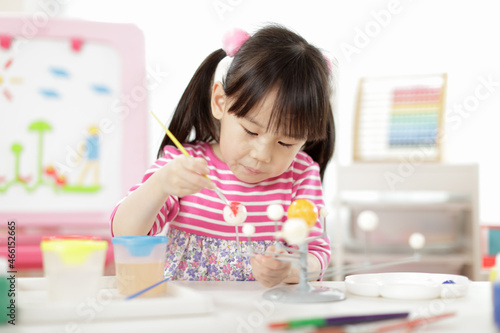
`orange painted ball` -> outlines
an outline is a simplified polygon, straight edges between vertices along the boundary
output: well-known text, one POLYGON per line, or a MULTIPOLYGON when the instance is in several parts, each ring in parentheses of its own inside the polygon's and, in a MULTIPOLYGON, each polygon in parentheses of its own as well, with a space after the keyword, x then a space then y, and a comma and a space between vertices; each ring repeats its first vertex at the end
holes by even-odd
POLYGON ((295 218, 302 218, 307 224, 309 228, 313 227, 315 225, 318 218, 318 210, 316 206, 309 200, 305 199, 297 199, 290 205, 288 209, 287 214, 288 219, 295 218))

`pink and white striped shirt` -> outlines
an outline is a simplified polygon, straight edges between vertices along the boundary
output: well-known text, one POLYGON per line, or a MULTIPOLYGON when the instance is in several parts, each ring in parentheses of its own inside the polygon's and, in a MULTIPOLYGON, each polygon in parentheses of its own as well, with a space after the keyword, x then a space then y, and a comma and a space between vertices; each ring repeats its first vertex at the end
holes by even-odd
MULTIPOLYGON (((210 178, 224 194, 228 200, 241 202, 247 209, 248 215, 245 223, 252 223, 255 227, 256 231, 250 240, 275 240, 274 222, 269 220, 266 213, 269 204, 281 204, 286 210, 295 199, 308 199, 320 209, 324 206, 322 187, 318 164, 304 152, 300 151, 296 156, 290 166, 282 175, 254 184, 244 182, 235 177, 227 165, 216 157, 210 144, 205 142, 199 142, 194 144, 185 144, 184 146, 191 156, 204 158, 207 162, 210 170, 210 178)), ((236 240, 235 227, 228 224, 224 221, 222 212, 224 204, 213 190, 204 189, 198 193, 182 197, 170 196, 160 210, 150 231, 150 235, 159 234, 168 221, 170 228, 175 228, 193 234, 229 240, 236 240)), ((173 146, 165 146, 164 151, 164 156, 156 161, 146 172, 141 183, 134 186, 130 189, 129 194, 138 188, 157 170, 182 153, 173 146)), ((323 268, 327 268, 330 257, 330 251, 329 238, 325 237, 312 241, 309 245, 309 252, 315 255, 319 260, 323 268)), ((310 232, 310 236, 319 236, 322 231, 321 225, 319 220, 310 232)), ((115 208, 111 216, 112 220, 120 202, 115 208)), ((279 223, 286 222, 285 215, 279 223)))

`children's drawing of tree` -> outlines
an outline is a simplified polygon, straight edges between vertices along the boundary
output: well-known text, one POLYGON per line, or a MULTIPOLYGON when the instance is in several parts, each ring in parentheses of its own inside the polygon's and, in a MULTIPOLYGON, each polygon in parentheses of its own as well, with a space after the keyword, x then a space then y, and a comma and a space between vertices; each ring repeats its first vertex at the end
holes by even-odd
POLYGON ((18 143, 14 143, 11 147, 11 151, 13 152, 15 160, 15 177, 14 179, 18 180, 20 179, 20 175, 19 171, 20 167, 20 155, 23 149, 23 147, 22 145, 18 143))
POLYGON ((47 122, 40 120, 41 121, 36 121, 30 124, 28 130, 38 132, 38 151, 37 174, 38 178, 36 182, 37 184, 41 184, 42 182, 42 177, 43 169, 42 165, 43 161, 42 162, 43 156, 43 137, 45 132, 48 131, 52 130, 52 128, 47 122))

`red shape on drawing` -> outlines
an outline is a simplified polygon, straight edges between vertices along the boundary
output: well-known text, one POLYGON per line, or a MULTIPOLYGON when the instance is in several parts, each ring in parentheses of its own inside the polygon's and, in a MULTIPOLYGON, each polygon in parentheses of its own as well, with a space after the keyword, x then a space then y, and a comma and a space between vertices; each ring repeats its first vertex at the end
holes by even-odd
POLYGON ((11 44, 12 38, 11 36, 5 35, 0 35, 0 47, 4 49, 9 49, 11 44))
POLYGON ((10 59, 5 63, 4 68, 4 69, 8 69, 11 65, 13 61, 13 59, 10 59))
POLYGON ((62 175, 59 175, 58 177, 57 175, 56 182, 59 185, 65 185, 66 183, 66 177, 62 175))
POLYGON ((12 100, 12 96, 8 90, 4 89, 3 93, 4 95, 7 99, 7 100, 11 101, 12 100))
POLYGON ((81 49, 83 42, 83 40, 78 38, 73 38, 71 41, 71 46, 74 51, 79 52, 81 49))
POLYGON ((56 173, 56 171, 54 167, 50 165, 51 166, 46 167, 45 169, 45 173, 50 176, 54 176, 53 175, 57 176, 56 173))

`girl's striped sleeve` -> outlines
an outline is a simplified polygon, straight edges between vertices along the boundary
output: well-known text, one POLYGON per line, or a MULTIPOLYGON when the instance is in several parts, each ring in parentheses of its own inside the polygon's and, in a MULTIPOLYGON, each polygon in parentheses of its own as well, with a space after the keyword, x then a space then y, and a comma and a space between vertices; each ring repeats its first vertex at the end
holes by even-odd
MULTIPOLYGON (((177 197, 173 196, 169 196, 166 201, 160 209, 150 230, 148 235, 154 235, 158 234, 162 231, 165 226, 167 222, 173 220, 179 211, 179 201, 177 197)), ((118 203, 114 209, 111 214, 110 220, 111 224, 111 233, 113 236, 113 229, 112 225, 115 214, 117 210, 120 205, 125 199, 127 197, 136 190, 143 184, 158 170, 174 158, 173 157, 172 154, 167 153, 167 149, 165 152, 165 156, 155 161, 151 166, 146 172, 143 177, 141 183, 135 185, 130 189, 125 197, 118 203)))

